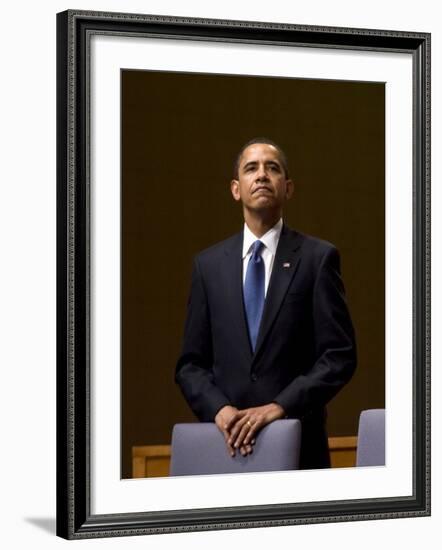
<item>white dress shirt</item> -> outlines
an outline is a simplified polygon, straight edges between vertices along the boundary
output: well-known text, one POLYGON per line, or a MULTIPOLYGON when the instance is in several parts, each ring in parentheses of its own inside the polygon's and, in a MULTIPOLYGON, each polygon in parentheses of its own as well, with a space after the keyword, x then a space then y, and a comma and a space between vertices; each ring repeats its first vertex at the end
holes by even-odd
POLYGON ((244 286, 246 276, 248 263, 252 254, 251 247, 256 240, 260 240, 264 245, 261 251, 261 256, 264 262, 265 270, 265 296, 266 296, 277 247, 282 228, 283 222, 281 218, 274 226, 261 237, 259 238, 254 235, 246 224, 244 224, 243 253, 242 252, 243 264, 243 284, 244 286))

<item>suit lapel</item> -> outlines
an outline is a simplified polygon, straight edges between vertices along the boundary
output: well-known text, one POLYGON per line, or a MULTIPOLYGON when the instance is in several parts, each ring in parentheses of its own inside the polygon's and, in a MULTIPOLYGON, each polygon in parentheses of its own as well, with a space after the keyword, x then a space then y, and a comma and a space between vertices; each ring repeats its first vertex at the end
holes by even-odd
POLYGON ((283 226, 277 248, 268 289, 254 356, 256 357, 278 313, 290 283, 296 272, 300 258, 300 252, 301 236, 297 233, 283 226))
POLYGON ((227 317, 233 324, 235 332, 237 336, 236 342, 231 345, 238 345, 244 354, 247 364, 250 364, 252 357, 247 325, 244 308, 243 297, 242 251, 243 243, 243 232, 240 232, 235 238, 225 249, 226 259, 225 265, 226 273, 226 305, 230 308, 231 316, 227 317))

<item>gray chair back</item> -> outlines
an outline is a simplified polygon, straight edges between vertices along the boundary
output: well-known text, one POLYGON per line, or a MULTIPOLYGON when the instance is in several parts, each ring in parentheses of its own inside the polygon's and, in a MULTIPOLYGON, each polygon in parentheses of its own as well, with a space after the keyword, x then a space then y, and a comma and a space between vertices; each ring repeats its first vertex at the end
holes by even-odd
POLYGON ((299 461, 301 434, 301 424, 299 420, 293 419, 276 420, 263 428, 258 434, 251 454, 244 457, 237 451, 234 458, 229 455, 223 435, 214 423, 200 423, 176 424, 173 429, 172 437, 170 475, 174 476, 272 471, 295 470, 299 468, 299 461))
POLYGON ((371 409, 362 411, 359 421, 356 466, 378 466, 385 465, 385 409, 371 409))

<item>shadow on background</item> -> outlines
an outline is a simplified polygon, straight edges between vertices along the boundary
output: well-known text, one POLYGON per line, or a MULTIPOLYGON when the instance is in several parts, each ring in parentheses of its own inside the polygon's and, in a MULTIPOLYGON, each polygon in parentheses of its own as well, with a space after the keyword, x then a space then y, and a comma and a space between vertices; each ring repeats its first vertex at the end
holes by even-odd
POLYGON ((24 518, 26 522, 27 522, 51 534, 56 535, 56 520, 54 516, 50 518, 24 518))

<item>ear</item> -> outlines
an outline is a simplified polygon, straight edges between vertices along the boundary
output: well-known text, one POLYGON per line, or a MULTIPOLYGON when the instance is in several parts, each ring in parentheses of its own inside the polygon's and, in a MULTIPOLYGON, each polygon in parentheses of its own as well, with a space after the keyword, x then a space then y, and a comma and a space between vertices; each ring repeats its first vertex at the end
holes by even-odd
POLYGON ((294 184, 292 180, 291 179, 287 179, 286 182, 286 198, 287 200, 291 198, 294 192, 294 184))
POLYGON ((232 196, 233 196, 234 200, 239 201, 241 200, 239 186, 239 181, 234 179, 232 179, 230 184, 232 196))

